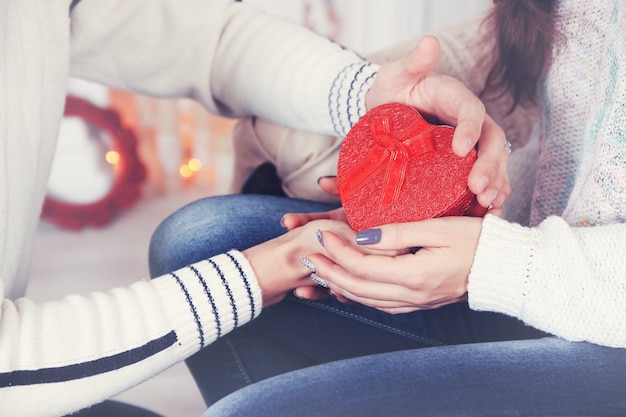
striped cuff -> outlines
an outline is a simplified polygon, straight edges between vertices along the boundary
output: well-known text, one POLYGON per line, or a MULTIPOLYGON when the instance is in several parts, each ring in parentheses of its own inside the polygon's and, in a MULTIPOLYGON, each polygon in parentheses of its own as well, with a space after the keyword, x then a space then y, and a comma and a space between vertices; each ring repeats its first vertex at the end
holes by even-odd
POLYGON ((334 129, 339 136, 345 136, 358 119, 366 113, 365 96, 377 73, 379 66, 371 63, 355 63, 344 68, 336 77, 331 87, 328 103, 330 116, 333 124, 334 129))
POLYGON ((220 337, 255 318, 260 314, 262 306, 261 291, 253 271, 247 259, 239 251, 230 251, 168 274, 170 279, 161 280, 164 302, 181 343, 188 348, 190 353, 210 344, 220 337))

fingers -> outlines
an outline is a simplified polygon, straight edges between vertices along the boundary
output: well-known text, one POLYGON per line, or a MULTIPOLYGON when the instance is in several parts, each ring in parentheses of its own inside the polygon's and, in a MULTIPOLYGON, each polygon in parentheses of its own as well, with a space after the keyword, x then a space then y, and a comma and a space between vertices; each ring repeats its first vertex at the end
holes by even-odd
POLYGON ((318 184, 321 189, 326 193, 331 195, 338 196, 339 193, 337 185, 337 180, 336 176, 328 176, 324 177, 320 177, 318 180, 318 184))
POLYGON ((499 217, 503 217, 503 210, 500 208, 492 208, 488 210, 486 214, 490 214, 499 217))
POLYGON ((484 207, 502 205, 510 193, 507 171, 508 154, 504 149, 505 139, 504 132, 486 113, 484 104, 460 80, 432 72, 439 56, 439 42, 434 36, 427 36, 422 39, 416 48, 405 57, 404 64, 405 72, 415 79, 422 76, 423 80, 414 91, 420 96, 427 99, 422 106, 423 110, 436 116, 443 122, 455 126, 452 145, 455 154, 463 158, 479 142, 479 152, 477 161, 470 175, 469 187, 478 197, 479 203, 484 207))
POLYGON ((288 231, 304 225, 312 221, 322 219, 337 220, 347 222, 343 208, 340 208, 325 212, 299 213, 287 213, 281 218, 281 223, 288 231))
MULTIPOLYGON (((500 173, 498 177, 503 180, 503 184, 500 188, 496 198, 490 202, 492 207, 497 208, 501 208, 505 201, 507 200, 511 193, 511 188, 510 183, 508 179, 508 163, 502 163, 500 167, 500 173)), ((505 157, 507 162, 509 157, 508 154, 505 157)), ((488 196, 487 198, 484 200, 488 200, 488 196)), ((486 191, 489 193, 489 190, 486 191)))
POLYGON ((510 194, 510 186, 508 178, 508 153, 505 148, 506 139, 503 130, 487 115, 479 140, 478 157, 470 173, 468 180, 468 185, 471 191, 477 195, 478 201, 483 207, 488 207, 492 205, 499 208, 510 194))
POLYGON ((420 108, 428 114, 433 115, 441 122, 455 127, 452 144, 453 150, 457 156, 464 157, 476 144, 481 136, 487 116, 485 107, 481 100, 477 97, 460 81, 452 77, 432 72, 424 80, 415 91, 424 101, 420 108))
POLYGON ((370 109, 378 105, 389 102, 401 102, 412 106, 427 115, 435 117, 442 122, 456 127, 453 143, 454 152, 460 156, 466 155, 479 139, 485 117, 485 109, 483 104, 459 79, 434 72, 440 53, 440 42, 435 36, 428 35, 423 37, 413 49, 401 59, 381 65, 378 74, 366 96, 366 107, 370 109))
POLYGON ((333 293, 332 291, 326 288, 318 286, 303 286, 295 289, 293 293, 296 297, 309 300, 319 300, 326 299, 332 296, 342 303, 349 303, 354 302, 342 295, 333 293))
MULTIPOLYGON (((400 285, 405 280, 416 275, 409 264, 410 260, 409 255, 399 256, 380 255, 362 252, 354 248, 335 233, 324 231, 322 236, 327 256, 318 255, 311 259, 323 277, 332 276, 335 284, 340 284, 334 278, 363 277, 377 277, 380 281, 388 282, 400 285), (350 271, 349 275, 346 271, 350 271)), ((339 285, 344 289, 356 294, 360 292, 358 281, 349 280, 339 285)), ((372 291, 372 287, 368 287, 372 297, 376 297, 376 290, 372 291)))
MULTIPOLYGON (((364 271, 354 268, 355 264, 351 262, 345 263, 346 270, 343 266, 337 264, 332 260, 321 255, 310 256, 316 266, 317 271, 333 281, 327 281, 329 288, 336 295, 338 294, 353 301, 372 306, 381 307, 390 307, 399 300, 406 296, 407 289, 394 282, 386 282, 371 280, 367 280, 367 276, 364 271)), ((346 255, 349 251, 345 251, 333 244, 333 253, 339 256, 346 255)), ((333 233, 327 233, 326 237, 332 239, 333 233)), ((372 275, 376 275, 376 271, 369 271, 372 275)), ((343 259, 349 258, 354 253, 352 253, 343 259)))
POLYGON ((424 76, 435 68, 439 58, 440 52, 440 44, 437 38, 431 35, 426 35, 420 39, 418 43, 403 59, 403 67, 408 76, 418 79, 424 76))
POLYGON ((422 38, 410 52, 402 58, 382 64, 374 81, 365 98, 366 109, 371 109, 384 103, 399 102, 421 108, 419 104, 423 100, 413 98, 414 92, 419 89, 422 82, 436 65, 440 51, 440 46, 437 38, 429 35, 422 38))
POLYGON ((399 223, 383 225, 378 228, 359 232, 355 235, 358 244, 365 245, 375 244, 376 249, 383 250, 399 250, 404 248, 427 247, 445 247, 449 246, 460 238, 459 234, 468 235, 470 231, 475 233, 480 231, 482 220, 478 218, 464 217, 443 217, 445 218, 430 219, 418 222, 399 223))
POLYGON ((362 232, 361 236, 369 234, 368 246, 390 250, 394 248, 421 246, 417 252, 394 256, 373 254, 361 251, 339 235, 329 231, 322 232, 325 254, 317 253, 308 255, 319 276, 323 277, 333 295, 340 296, 376 308, 393 313, 411 311, 424 308, 433 308, 461 300, 467 291, 467 277, 472 264, 482 222, 481 218, 461 217, 450 217, 411 223, 384 225, 379 228, 362 232))
MULTIPOLYGON (((374 262, 369 262, 365 268, 355 268, 356 264, 349 262, 344 262, 345 269, 328 258, 321 255, 312 255, 317 270, 326 277, 330 292, 340 300, 348 299, 352 302, 356 302, 394 314, 422 309, 434 308, 447 304, 458 301, 463 297, 464 289, 451 292, 434 290, 427 285, 419 285, 420 282, 428 283, 430 279, 423 274, 417 273, 407 264, 399 264, 391 265, 387 262, 390 257, 376 257, 375 261, 384 263, 380 268, 376 267, 374 262), (398 270, 414 272, 402 278, 398 274, 398 270), (412 286, 406 285, 410 281, 412 286)), ((344 260, 350 257, 346 247, 336 246, 340 241, 335 241, 332 233, 325 233, 334 255, 341 256, 344 260)))
POLYGON ((418 45, 405 59, 405 68, 407 72, 424 78, 424 82, 420 83, 420 95, 430 98, 431 107, 425 104, 424 108, 427 112, 431 112, 445 123, 455 126, 452 145, 454 153, 462 158, 479 143, 478 159, 470 175, 469 184, 470 190, 478 196, 479 203, 484 207, 502 205, 510 193, 507 171, 508 154, 504 147, 506 141, 504 132, 486 112, 484 104, 461 82, 454 78, 429 72, 428 68, 433 69, 439 56, 439 43, 435 37, 427 36, 422 39, 418 45))
POLYGON ((458 95, 456 127, 453 137, 452 145, 454 153, 459 157, 463 157, 475 146, 481 135, 486 116, 486 111, 483 103, 467 90, 459 89, 460 94, 458 95))
POLYGON ((294 289, 294 295, 299 298, 311 300, 317 300, 329 298, 329 295, 327 290, 321 287, 317 286, 302 286, 294 289))
POLYGON ((327 218, 328 214, 320 212, 315 213, 287 213, 283 216, 281 220, 281 224, 288 230, 292 230, 296 228, 304 225, 314 220, 320 219, 327 218))
MULTIPOLYGON (((425 96, 433 98, 432 104, 436 114, 445 123, 456 125, 453 141, 453 149, 458 156, 465 156, 475 145, 479 138, 486 115, 484 104, 462 83, 453 77, 441 76, 437 74, 430 74, 432 78, 427 85, 430 93, 425 96), (442 91, 446 92, 446 99, 440 99, 442 91), (439 99, 442 103, 437 103, 439 99)), ((440 55, 440 42, 435 36, 427 35, 422 38, 414 49, 404 57, 404 68, 406 76, 416 81, 423 79, 434 70, 440 55)))

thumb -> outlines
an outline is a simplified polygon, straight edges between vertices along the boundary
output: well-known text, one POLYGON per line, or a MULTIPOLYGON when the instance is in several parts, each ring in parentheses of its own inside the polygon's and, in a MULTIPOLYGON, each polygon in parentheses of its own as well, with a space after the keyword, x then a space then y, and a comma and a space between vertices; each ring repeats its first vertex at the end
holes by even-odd
POLYGON ((414 48, 400 58, 391 60, 382 64, 374 81, 366 96, 366 109, 371 109, 381 104, 396 101, 415 104, 411 100, 407 101, 407 91, 409 95, 424 77, 434 69, 439 58, 440 50, 439 40, 433 34, 422 37, 414 48))
POLYGON ((339 195, 337 184, 337 180, 336 176, 326 176, 318 178, 318 184, 321 189, 326 193, 330 195, 337 196, 339 195))
POLYGON ((409 76, 423 77, 434 69, 439 59, 440 51, 440 44, 438 39, 432 35, 427 35, 422 37, 416 46, 404 57, 403 64, 404 69, 409 76))

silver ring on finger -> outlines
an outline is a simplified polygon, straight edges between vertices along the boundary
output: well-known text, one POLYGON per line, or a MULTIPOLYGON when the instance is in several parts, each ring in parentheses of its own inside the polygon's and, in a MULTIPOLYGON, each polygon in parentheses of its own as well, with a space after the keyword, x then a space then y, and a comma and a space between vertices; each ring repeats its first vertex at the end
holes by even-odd
POLYGON ((512 146, 510 142, 505 140, 504 147, 505 151, 510 155, 512 151, 512 146))
POLYGON ((312 280, 320 286, 326 288, 328 288, 328 285, 326 281, 321 277, 315 273, 311 273, 309 277, 312 280))

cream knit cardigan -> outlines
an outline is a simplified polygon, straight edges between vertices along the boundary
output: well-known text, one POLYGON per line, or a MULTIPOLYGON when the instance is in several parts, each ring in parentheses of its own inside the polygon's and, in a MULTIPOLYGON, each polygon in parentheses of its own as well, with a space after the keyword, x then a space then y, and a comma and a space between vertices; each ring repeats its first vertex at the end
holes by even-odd
POLYGON ((73 295, 58 301, 37 304, 23 297, 27 284, 31 246, 46 188, 62 115, 68 76, 81 77, 115 87, 163 97, 190 97, 201 101, 210 111, 231 116, 257 114, 295 127, 342 135, 364 110, 362 97, 377 68, 354 54, 321 37, 312 36, 303 29, 226 0, 83 0, 69 15, 70 0, 4 0, 0 2, 0 301, 0 416, 59 416, 101 401, 147 379, 198 351, 202 347, 260 314, 261 293, 251 267, 239 251, 230 252, 153 280, 140 281, 130 287, 85 296, 73 295))

